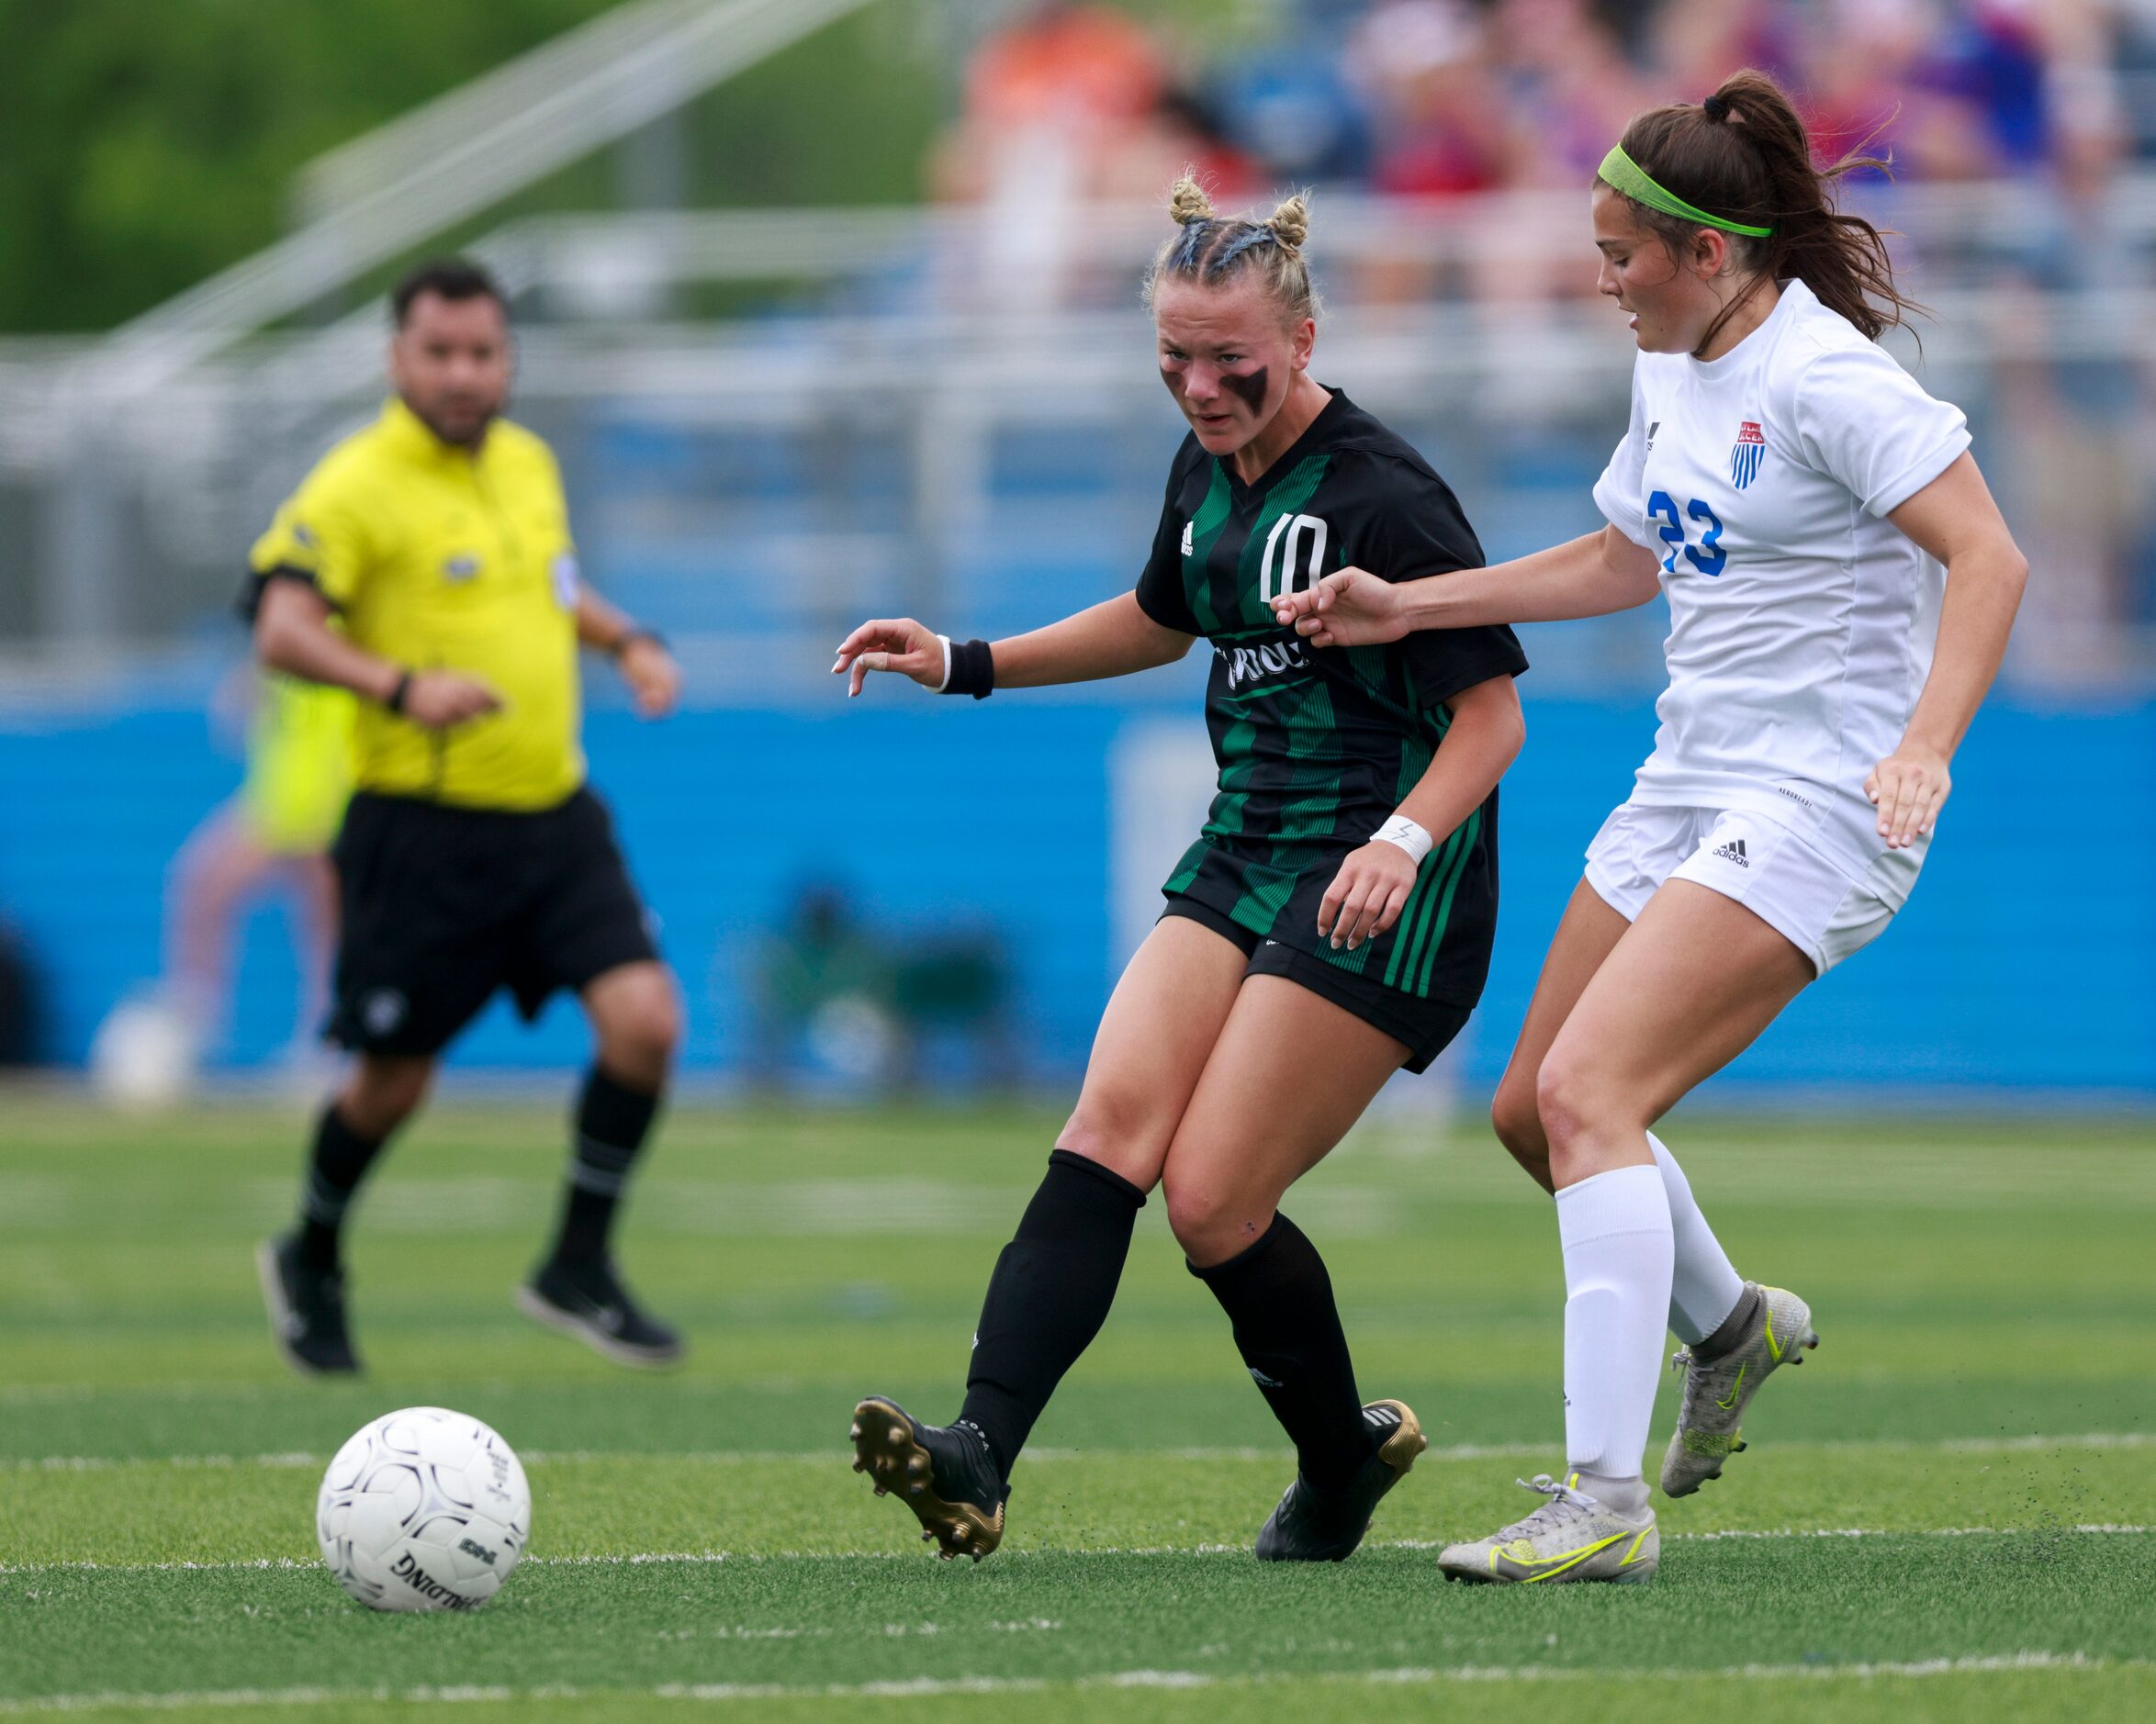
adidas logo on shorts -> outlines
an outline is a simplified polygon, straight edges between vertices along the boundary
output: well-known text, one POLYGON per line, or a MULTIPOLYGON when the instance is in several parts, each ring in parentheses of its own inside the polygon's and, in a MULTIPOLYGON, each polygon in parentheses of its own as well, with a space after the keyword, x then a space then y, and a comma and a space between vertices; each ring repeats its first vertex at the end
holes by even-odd
POLYGON ((1745 840, 1741 837, 1733 840, 1718 847, 1713 853, 1717 857, 1734 862, 1737 866, 1748 868, 1749 865, 1745 840))

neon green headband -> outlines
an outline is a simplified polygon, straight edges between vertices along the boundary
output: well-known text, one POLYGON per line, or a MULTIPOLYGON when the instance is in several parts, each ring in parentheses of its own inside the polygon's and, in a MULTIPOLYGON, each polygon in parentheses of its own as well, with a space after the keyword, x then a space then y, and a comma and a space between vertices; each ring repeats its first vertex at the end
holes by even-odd
POLYGON ((1758 238, 1769 237, 1774 230, 1771 227, 1747 225, 1708 213, 1668 192, 1644 171, 1620 145, 1612 148, 1600 167, 1599 177, 1618 191, 1648 207, 1679 218, 1736 234, 1758 238))

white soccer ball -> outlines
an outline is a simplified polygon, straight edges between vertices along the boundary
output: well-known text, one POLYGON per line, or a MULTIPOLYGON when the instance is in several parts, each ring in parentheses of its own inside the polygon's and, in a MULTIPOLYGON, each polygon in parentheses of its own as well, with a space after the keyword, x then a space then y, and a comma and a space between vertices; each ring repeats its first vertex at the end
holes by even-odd
POLYGON ((387 1414, 363 1427, 343 1445, 327 1469, 318 1500, 317 1528, 322 1557, 339 1584, 354 1600, 390 1612, 475 1608, 493 1596, 517 1564, 527 1539, 532 1508, 530 1489, 521 1463, 503 1439, 481 1420, 444 1409, 419 1406, 387 1414))
POLYGON ((123 1002, 104 1021, 95 1037, 87 1059, 92 1088, 104 1101, 124 1111, 147 1114, 171 1108, 185 1098, 195 1080, 198 1052, 196 1036, 186 1018, 170 1002, 144 995, 123 1002))

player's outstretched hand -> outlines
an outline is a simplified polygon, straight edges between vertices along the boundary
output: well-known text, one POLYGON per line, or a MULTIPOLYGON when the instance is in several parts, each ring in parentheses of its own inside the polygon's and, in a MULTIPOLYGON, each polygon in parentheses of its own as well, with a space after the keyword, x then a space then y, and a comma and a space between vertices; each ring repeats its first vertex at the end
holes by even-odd
POLYGON ((857 627, 839 646, 832 673, 848 673, 848 698, 859 695, 870 670, 901 674, 933 690, 942 687, 946 674, 942 644, 938 635, 912 619, 870 621, 857 627))
POLYGON ((1939 811, 1951 790, 1951 778, 1946 758, 1932 748, 1904 740, 1895 752, 1878 763, 1865 781, 1865 793, 1878 811, 1878 832, 1891 849, 1903 848, 1932 834, 1939 811))
POLYGON ((491 688, 476 678, 444 669, 413 672, 403 700, 402 716, 423 728, 439 732, 501 710, 503 701, 491 688))
POLYGON ((1329 936, 1332 948, 1352 950, 1389 930, 1398 920, 1417 879, 1418 866, 1401 847, 1389 842, 1371 841, 1347 856, 1320 902, 1316 924, 1320 936, 1329 936))
POLYGON ((672 711, 678 700, 681 680, 679 666, 668 649, 657 640, 645 633, 633 636, 622 649, 618 660, 619 671, 628 686, 638 715, 647 720, 664 717, 672 711))
POLYGON ((1310 588, 1282 594, 1273 601, 1277 621, 1319 646, 1378 644, 1398 640, 1409 632, 1398 587, 1352 565, 1324 578, 1310 588))

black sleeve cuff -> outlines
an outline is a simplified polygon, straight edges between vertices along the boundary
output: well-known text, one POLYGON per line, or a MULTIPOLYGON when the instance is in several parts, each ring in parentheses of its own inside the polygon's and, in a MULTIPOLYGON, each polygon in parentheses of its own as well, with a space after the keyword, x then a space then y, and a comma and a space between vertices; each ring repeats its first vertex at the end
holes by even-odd
POLYGON ((319 579, 314 573, 291 565, 276 565, 266 570, 250 570, 242 589, 235 600, 235 609, 241 621, 252 626, 257 617, 264 592, 273 581, 286 580, 304 585, 323 598, 334 611, 343 609, 321 592, 319 579))

